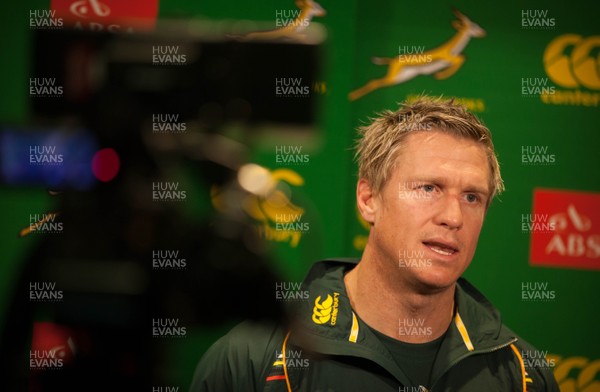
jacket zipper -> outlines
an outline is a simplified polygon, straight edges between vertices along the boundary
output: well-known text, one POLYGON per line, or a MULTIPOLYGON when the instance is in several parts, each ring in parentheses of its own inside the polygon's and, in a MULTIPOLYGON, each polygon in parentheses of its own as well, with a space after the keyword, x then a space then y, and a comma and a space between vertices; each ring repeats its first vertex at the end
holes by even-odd
POLYGON ((493 347, 489 349, 473 351, 469 352, 458 358, 449 365, 434 382, 431 387, 428 391, 433 392, 436 384, 440 378, 454 366, 459 362, 468 357, 474 355, 490 353, 498 350, 508 346, 514 343, 519 340, 517 338, 513 338, 512 340, 506 343, 493 347))

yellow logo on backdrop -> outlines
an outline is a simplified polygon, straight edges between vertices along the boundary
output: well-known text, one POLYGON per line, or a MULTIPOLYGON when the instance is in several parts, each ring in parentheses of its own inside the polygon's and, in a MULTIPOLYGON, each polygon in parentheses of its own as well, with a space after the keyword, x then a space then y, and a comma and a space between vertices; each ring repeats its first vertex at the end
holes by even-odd
POLYGON ((335 325, 337 318, 339 303, 339 293, 334 292, 334 296, 329 295, 321 302, 321 296, 319 296, 315 299, 314 304, 312 319, 316 324, 321 325, 327 323, 329 320, 331 325, 335 325))
POLYGON ((241 38, 247 40, 269 40, 290 39, 303 41, 305 38, 305 32, 314 17, 322 17, 326 15, 326 10, 320 4, 313 0, 296 0, 295 2, 299 10, 294 11, 290 10, 277 10, 275 23, 278 28, 273 30, 249 32, 241 38))
POLYGON ((600 94, 581 90, 581 87, 593 90, 600 90, 600 61, 594 53, 596 48, 600 48, 600 36, 583 37, 576 34, 564 34, 553 39, 546 47, 543 58, 544 66, 547 75, 554 83, 561 87, 576 90, 556 90, 554 94, 542 94, 541 99, 544 104, 587 106, 597 106, 600 102, 600 94))
POLYGON ((600 382, 596 379, 600 372, 600 360, 590 360, 584 357, 562 357, 555 355, 548 355, 548 358, 554 360, 555 364, 554 371, 554 375, 558 383, 561 392, 600 392, 600 382))
MULTIPOLYGON (((465 106, 469 111, 476 112, 484 112, 486 108, 484 100, 482 98, 468 97, 459 97, 453 96, 454 102, 465 106)), ((421 95, 411 94, 406 95, 406 101, 413 102, 420 99, 421 95)))
MULTIPOLYGON (((249 194, 243 201, 242 206, 244 211, 257 222, 259 235, 269 241, 280 242, 289 242, 290 247, 296 247, 303 235, 308 232, 309 224, 303 220, 304 209, 291 202, 291 190, 284 192, 288 184, 299 186, 304 185, 304 179, 295 171, 288 169, 280 169, 269 171, 263 168, 274 188, 264 195, 249 194)), ((214 186, 211 190, 211 201, 218 210, 225 211, 238 207, 227 204, 228 199, 218 187, 214 186)))
POLYGON ((484 29, 457 10, 452 10, 458 19, 451 24, 458 31, 451 39, 436 48, 426 51, 421 46, 399 47, 399 56, 390 58, 374 57, 371 62, 378 65, 386 65, 388 69, 386 75, 380 78, 371 80, 363 86, 349 93, 349 98, 352 102, 377 89, 403 83, 420 75, 432 75, 439 80, 448 78, 458 71, 466 59, 462 52, 472 38, 484 37, 486 33, 484 29))

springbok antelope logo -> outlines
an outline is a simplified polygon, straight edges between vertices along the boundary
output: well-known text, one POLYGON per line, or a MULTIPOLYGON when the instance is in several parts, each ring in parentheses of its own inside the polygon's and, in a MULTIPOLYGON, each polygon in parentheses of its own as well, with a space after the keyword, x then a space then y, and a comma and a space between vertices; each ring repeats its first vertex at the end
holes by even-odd
POLYGON ((295 19, 291 20, 285 22, 283 27, 271 30, 251 32, 246 34, 241 38, 244 40, 274 40, 287 38, 296 40, 304 38, 304 33, 310 24, 312 18, 316 16, 319 17, 326 15, 326 12, 319 3, 312 0, 296 0, 295 3, 300 10, 295 19))
POLYGON ((371 62, 378 65, 388 65, 388 71, 384 77, 372 80, 362 87, 353 91, 348 95, 351 102, 377 89, 402 83, 414 78, 419 75, 433 75, 437 80, 445 79, 451 76, 461 67, 465 60, 465 56, 461 54, 472 37, 484 37, 487 32, 456 9, 452 11, 458 19, 453 21, 452 25, 458 32, 445 43, 435 48, 416 56, 405 56, 407 59, 386 58, 374 57, 371 62))

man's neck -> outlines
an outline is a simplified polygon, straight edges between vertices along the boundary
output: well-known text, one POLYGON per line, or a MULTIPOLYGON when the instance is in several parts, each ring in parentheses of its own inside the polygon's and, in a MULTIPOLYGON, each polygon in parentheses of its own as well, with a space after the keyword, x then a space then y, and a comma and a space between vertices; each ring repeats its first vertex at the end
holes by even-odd
POLYGON ((373 259, 365 259, 364 254, 361 262, 352 270, 345 275, 344 281, 351 305, 354 310, 369 326, 382 333, 395 339, 410 343, 423 343, 431 341, 443 335, 449 326, 453 316, 455 285, 443 290, 432 292, 417 289, 402 283, 402 279, 397 279, 399 271, 389 271, 385 263, 378 262, 373 259))

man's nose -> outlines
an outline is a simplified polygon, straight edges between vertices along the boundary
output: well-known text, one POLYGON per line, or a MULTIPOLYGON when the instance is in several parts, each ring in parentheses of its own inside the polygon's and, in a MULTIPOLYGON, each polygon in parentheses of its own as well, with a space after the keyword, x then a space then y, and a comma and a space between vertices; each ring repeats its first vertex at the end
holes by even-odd
POLYGON ((434 224, 444 226, 450 229, 460 229, 463 224, 463 215, 460 200, 458 195, 446 195, 439 200, 438 210, 434 218, 434 224))

